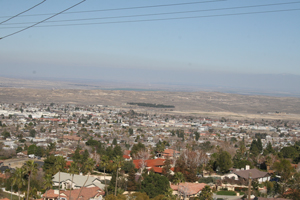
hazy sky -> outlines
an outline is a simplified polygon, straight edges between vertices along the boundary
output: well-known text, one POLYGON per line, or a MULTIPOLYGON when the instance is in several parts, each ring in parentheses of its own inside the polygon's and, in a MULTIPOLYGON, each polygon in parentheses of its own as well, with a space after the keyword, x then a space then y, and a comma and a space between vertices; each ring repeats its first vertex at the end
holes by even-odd
MULTIPOLYGON (((173 79, 179 79, 181 72, 186 74, 188 83, 188 74, 205 73, 272 74, 285 74, 300 75, 300 1, 292 0, 204 0, 200 1, 158 0, 145 1, 137 0, 118 0, 110 1, 86 0, 85 2, 66 12, 49 20, 58 22, 46 22, 17 34, 0 40, 0 76, 19 76, 97 79, 112 79, 126 76, 129 79, 144 79, 151 80, 150 73, 154 79, 156 73, 163 72, 164 76, 156 79, 157 82, 167 80, 169 69, 173 74, 173 79), (94 20, 86 20, 92 18, 103 18, 94 20), (240 13, 255 13, 257 14, 240 14, 240 13), (280 10, 283 12, 269 12, 280 10), (180 18, 171 20, 166 18, 180 18), (291 11, 282 10, 299 9, 291 11), (267 11, 269 13, 258 13, 267 11)), ((81 1, 47 0, 42 4, 22 15, 4 23, 0 24, 0 38, 51 16, 39 14, 53 14, 61 11, 81 1)), ((0 23, 5 20, 37 4, 43 0, 1 0, 0 5, 0 23)))

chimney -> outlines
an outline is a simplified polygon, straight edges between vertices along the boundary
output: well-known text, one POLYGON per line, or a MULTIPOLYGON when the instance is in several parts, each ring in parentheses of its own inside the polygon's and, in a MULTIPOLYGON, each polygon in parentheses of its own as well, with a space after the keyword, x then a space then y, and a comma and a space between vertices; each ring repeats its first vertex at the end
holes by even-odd
POLYGON ((54 190, 54 194, 59 194, 59 190, 54 190))
POLYGON ((250 170, 250 166, 248 165, 246 165, 245 168, 246 170, 250 170))

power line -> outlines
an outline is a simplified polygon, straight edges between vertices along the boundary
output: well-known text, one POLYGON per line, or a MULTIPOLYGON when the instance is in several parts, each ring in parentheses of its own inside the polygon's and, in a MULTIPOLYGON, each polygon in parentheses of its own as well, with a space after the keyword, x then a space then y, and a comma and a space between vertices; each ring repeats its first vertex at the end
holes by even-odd
MULTIPOLYGON (((132 15, 114 16, 110 17, 90 18, 76 19, 62 20, 48 21, 44 23, 47 23, 59 22, 78 21, 96 20, 103 19, 110 19, 123 18, 136 17, 155 16, 163 15, 182 14, 198 12, 214 11, 229 10, 236 9, 255 8, 260 7, 275 6, 280 5, 295 4, 299 4, 300 2, 300 1, 295 1, 297 2, 292 2, 278 3, 270 4, 252 5, 248 6, 230 7, 225 8, 207 9, 196 10, 184 11, 173 12, 159 13, 146 14, 132 15)), ((34 22, 27 22, 25 23, 10 23, 6 25, 28 24, 36 23, 34 22)), ((5 27, 8 28, 10 27, 5 27)))
POLYGON ((26 12, 27 12, 32 9, 38 6, 46 1, 47 0, 43 0, 43 1, 26 10, 20 13, 9 18, 8 19, 1 22, 0 23, 1 24, 2 24, 20 15, 26 12))
MULTIPOLYGON (((188 5, 204 3, 210 3, 226 1, 228 0, 208 0, 210 1, 206 1, 190 2, 181 3, 171 4, 163 4, 157 5, 141 6, 131 7, 115 8, 107 9, 97 10, 93 10, 81 11, 67 12, 61 14, 70 14, 79 13, 96 12, 113 11, 123 10, 140 9, 150 8, 163 7, 175 6, 188 5)), ((21 17, 33 16, 50 15, 56 14, 54 13, 46 13, 44 14, 38 14, 24 15, 21 17)), ((6 16, 0 16, 0 18, 8 17, 6 16)))
POLYGON ((13 33, 12 33, 0 38, 0 40, 5 38, 16 34, 26 30, 35 26, 46 21, 47 20, 48 20, 66 11, 76 6, 77 6, 87 0, 82 0, 82 1, 62 11, 51 16, 47 18, 32 25, 20 30, 13 33))
MULTIPOLYGON (((243 15, 258 14, 269 13, 282 12, 295 11, 300 10, 300 8, 296 8, 294 9, 275 10, 265 11, 259 11, 251 12, 239 13, 219 14, 211 15, 193 16, 183 17, 163 18, 153 19, 133 20, 121 21, 101 22, 90 23, 70 24, 51 25, 47 25, 37 26, 38 27, 42 27, 69 26, 91 25, 102 24, 110 24, 125 23, 142 22, 161 21, 173 20, 190 19, 202 18, 217 17, 234 16, 243 15)), ((8 27, 11 28, 22 28, 20 27, 8 27)))

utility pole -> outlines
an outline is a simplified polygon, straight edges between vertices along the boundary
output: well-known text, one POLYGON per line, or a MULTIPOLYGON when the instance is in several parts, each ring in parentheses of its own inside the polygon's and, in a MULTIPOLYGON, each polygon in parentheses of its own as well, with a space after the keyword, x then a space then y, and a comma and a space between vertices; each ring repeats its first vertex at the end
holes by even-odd
POLYGON ((249 177, 248 178, 249 182, 248 189, 248 200, 251 200, 251 184, 252 180, 251 176, 251 172, 249 172, 249 177))

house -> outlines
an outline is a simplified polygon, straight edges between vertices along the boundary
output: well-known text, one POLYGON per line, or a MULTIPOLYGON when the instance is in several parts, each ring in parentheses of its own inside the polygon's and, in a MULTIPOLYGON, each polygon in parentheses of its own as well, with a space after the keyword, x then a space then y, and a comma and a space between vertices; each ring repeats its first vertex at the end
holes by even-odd
POLYGON ((136 169, 142 169, 146 168, 148 170, 154 170, 154 172, 159 173, 161 174, 162 172, 162 168, 164 164, 165 159, 153 159, 145 160, 140 159, 136 160, 133 160, 133 162, 135 166, 136 169))
MULTIPOLYGON (((60 191, 60 199, 61 200, 76 200, 77 198, 80 200, 101 200, 105 193, 103 190, 98 187, 96 187, 88 188, 84 187, 81 192, 79 191, 82 189, 68 190, 64 191, 60 191), (71 199, 70 199, 70 195, 71 195, 71 199), (80 194, 80 196, 79 197, 79 192, 80 194)), ((59 192, 58 190, 55 190, 51 189, 47 191, 42 195, 43 200, 58 200, 59 192)))
POLYGON ((186 198, 192 197, 199 196, 202 190, 207 184, 203 183, 196 183, 184 182, 186 183, 181 183, 178 185, 173 185, 171 184, 170 186, 173 190, 173 195, 175 195, 179 193, 180 195, 184 196, 184 200, 186 198))
POLYGON ((162 158, 170 157, 169 158, 171 159, 179 157, 180 153, 181 152, 171 149, 165 149, 163 153, 162 154, 162 158))
POLYGON ((268 172, 264 172, 259 170, 255 168, 251 170, 249 165, 246 165, 245 171, 244 168, 240 169, 236 169, 232 168, 230 172, 246 180, 250 179, 249 178, 249 174, 253 180, 256 180, 260 183, 267 181, 269 181, 271 177, 269 173, 268 172))
MULTIPOLYGON (((100 182, 100 179, 99 179, 95 177, 89 176, 87 180, 87 176, 82 175, 78 175, 74 174, 74 177, 72 177, 72 175, 68 173, 60 172, 60 176, 61 188, 64 189, 68 189, 72 188, 73 189, 78 189, 84 186, 84 187, 89 188, 94 187, 98 187, 103 190, 105 189, 105 185, 100 182), (73 179, 73 183, 72 180, 72 178, 73 179), (84 184, 85 182, 85 186, 84 184)), ((55 174, 53 178, 53 186, 59 186, 59 172, 55 174)))
POLYGON ((63 139, 65 140, 72 141, 80 141, 81 139, 82 138, 74 135, 63 135, 63 139))
POLYGON ((7 198, 2 198, 4 199, 0 199, 1 200, 11 200, 7 198))

